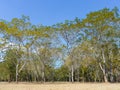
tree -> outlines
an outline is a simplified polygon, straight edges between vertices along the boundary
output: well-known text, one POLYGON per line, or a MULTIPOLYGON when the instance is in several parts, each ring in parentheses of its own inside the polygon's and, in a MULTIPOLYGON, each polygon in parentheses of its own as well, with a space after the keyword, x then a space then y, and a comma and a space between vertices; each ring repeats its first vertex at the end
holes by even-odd
POLYGON ((16 68, 17 62, 18 64, 18 60, 22 57, 22 52, 18 51, 20 52, 18 53, 17 49, 9 49, 9 51, 8 49, 4 58, 6 60, 4 61, 6 69, 8 72, 9 77, 9 81, 14 81, 16 76, 16 69, 17 70, 19 70, 17 73, 20 73, 21 69, 21 64, 23 64, 19 62, 20 63, 18 67, 19 68, 16 68))
POLYGON ((87 30, 87 33, 85 34, 89 35, 89 39, 91 39, 94 47, 92 48, 97 51, 96 52, 95 54, 99 62, 99 65, 103 73, 105 83, 106 82, 108 82, 108 71, 105 69, 107 69, 106 66, 107 58, 105 56, 105 50, 102 46, 104 43, 109 42, 112 40, 116 39, 113 37, 115 33, 114 25, 116 22, 117 18, 115 17, 113 12, 108 9, 104 8, 106 9, 99 10, 101 11, 93 12, 87 15, 87 18, 83 20, 83 22, 86 28, 84 29, 87 30), (98 52, 98 56, 97 54, 98 52))

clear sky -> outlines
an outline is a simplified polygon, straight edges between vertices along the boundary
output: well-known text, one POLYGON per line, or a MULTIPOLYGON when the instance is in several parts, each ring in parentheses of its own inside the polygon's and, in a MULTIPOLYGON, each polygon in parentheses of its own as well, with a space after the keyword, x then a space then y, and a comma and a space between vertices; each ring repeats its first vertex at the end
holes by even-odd
POLYGON ((25 15, 30 17, 32 23, 35 24, 51 25, 55 24, 59 22, 64 22, 64 20, 73 20, 75 17, 84 18, 89 12, 99 10, 105 7, 112 9, 113 8, 116 6, 120 9, 120 0, 0 0, 0 19, 4 19, 9 21, 13 18, 16 17, 18 18, 22 16, 20 15, 25 15))

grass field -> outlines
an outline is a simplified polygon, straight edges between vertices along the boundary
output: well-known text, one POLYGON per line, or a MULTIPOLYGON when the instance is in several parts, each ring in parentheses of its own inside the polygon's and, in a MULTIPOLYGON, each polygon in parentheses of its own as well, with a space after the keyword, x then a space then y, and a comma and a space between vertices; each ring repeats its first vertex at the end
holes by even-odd
POLYGON ((118 84, 114 84, 106 83, 108 84, 102 83, 50 83, 40 84, 36 83, 38 84, 28 83, 21 83, 17 84, 13 83, 0 83, 0 90, 120 90, 120 84, 116 83, 118 84))

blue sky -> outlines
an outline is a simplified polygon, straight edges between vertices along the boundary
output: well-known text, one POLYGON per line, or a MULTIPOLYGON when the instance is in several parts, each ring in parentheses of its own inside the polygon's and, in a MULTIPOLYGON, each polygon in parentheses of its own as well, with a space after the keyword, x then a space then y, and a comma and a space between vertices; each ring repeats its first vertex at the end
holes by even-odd
POLYGON ((86 14, 90 13, 88 12, 99 10, 105 7, 112 9, 113 8, 116 6, 120 9, 120 0, 0 0, 0 19, 4 19, 9 21, 13 18, 16 17, 18 18, 22 16, 20 15, 25 15, 30 17, 32 23, 35 24, 51 25, 55 24, 59 22, 64 22, 64 20, 72 20, 76 17, 83 18, 85 18, 86 14))

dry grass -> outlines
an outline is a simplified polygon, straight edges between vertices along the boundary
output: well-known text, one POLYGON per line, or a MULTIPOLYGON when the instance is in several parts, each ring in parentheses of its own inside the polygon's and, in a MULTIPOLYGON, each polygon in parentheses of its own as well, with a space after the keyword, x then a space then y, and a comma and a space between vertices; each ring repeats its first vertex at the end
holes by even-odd
POLYGON ((38 83, 40 84, 28 83, 21 83, 17 84, 13 83, 0 83, 0 90, 120 90, 120 84, 116 83, 117 84, 113 84, 107 83, 108 84, 102 83, 48 83, 42 84, 38 83))

